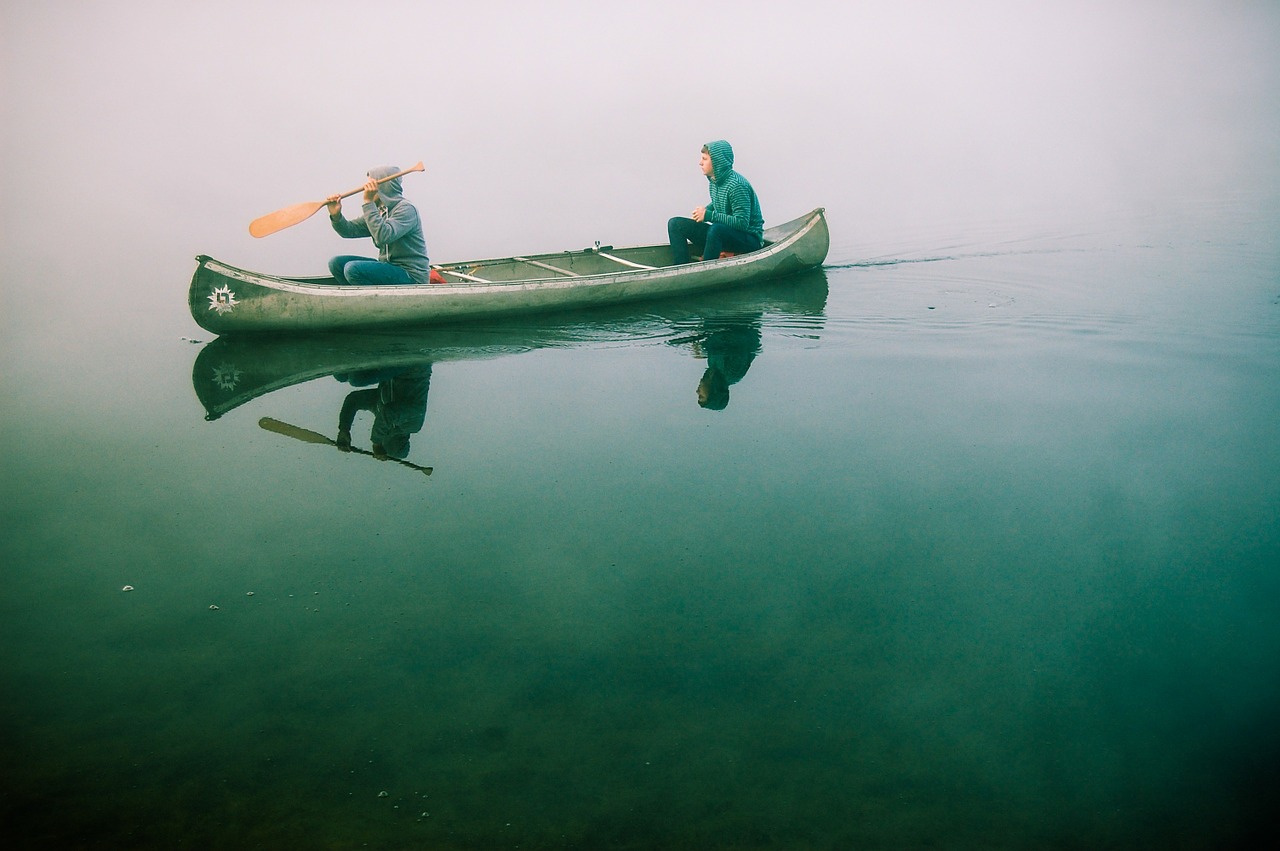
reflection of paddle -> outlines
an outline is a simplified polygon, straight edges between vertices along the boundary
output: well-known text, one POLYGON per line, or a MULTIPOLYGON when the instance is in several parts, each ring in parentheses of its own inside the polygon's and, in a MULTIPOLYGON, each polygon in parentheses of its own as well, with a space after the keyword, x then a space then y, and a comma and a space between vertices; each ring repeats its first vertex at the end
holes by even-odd
MULTIPOLYGON (((326 205, 326 201, 301 203, 282 209, 254 220, 249 226, 249 232, 254 237, 261 238, 297 224, 309 218, 326 205)), ((424 164, 420 161, 415 166, 377 180, 379 184, 411 173, 424 171, 424 164)), ((363 191, 363 185, 340 194, 338 198, 345 198, 363 191)))
MULTIPOLYGON (((299 427, 267 417, 262 417, 259 422, 260 427, 271 432, 291 437, 308 443, 323 444, 338 447, 336 441, 316 432, 299 427)), ((378 456, 368 450, 353 447, 349 447, 347 451, 372 457, 377 457, 395 462, 412 469, 420 471, 429 476, 433 472, 433 468, 420 466, 407 461, 383 456, 378 456)))

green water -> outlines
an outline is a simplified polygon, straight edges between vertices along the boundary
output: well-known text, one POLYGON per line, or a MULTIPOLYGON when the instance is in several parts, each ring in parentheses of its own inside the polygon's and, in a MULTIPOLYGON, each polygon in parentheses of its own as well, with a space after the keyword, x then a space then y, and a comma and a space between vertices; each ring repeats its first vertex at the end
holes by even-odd
MULTIPOLYGON (((1109 222, 1098 235, 1052 234, 1009 247, 985 236, 956 249, 865 260, 837 246, 827 270, 743 293, 450 330, 264 343, 254 350, 187 340, 180 296, 153 333, 88 332, 64 346, 31 344, 9 381, 3 424, 5 594, 1 597, 3 828, 21 847, 258 848, 1215 848, 1246 845, 1271 831, 1276 792, 1280 562, 1280 290, 1274 220, 1232 201, 1148 221, 1109 222), (335 362, 375 365, 389 354, 433 362, 425 420, 405 459, 431 473, 262 430, 265 416, 333 437, 348 385, 327 374, 335 362), (728 331, 747 367, 720 411, 697 404, 709 340, 728 331), (320 377, 236 399, 276 357, 320 377), (210 413, 203 404, 220 391, 231 407, 210 413)), ((353 443, 367 449, 372 416, 358 415, 353 443)))

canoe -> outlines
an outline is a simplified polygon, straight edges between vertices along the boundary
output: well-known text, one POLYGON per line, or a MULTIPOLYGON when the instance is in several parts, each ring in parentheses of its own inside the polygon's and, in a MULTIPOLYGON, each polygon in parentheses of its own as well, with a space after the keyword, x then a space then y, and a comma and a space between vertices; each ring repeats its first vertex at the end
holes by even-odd
POLYGON ((583 250, 434 265, 444 284, 380 286, 337 285, 332 277, 283 277, 243 270, 201 254, 189 291, 189 308, 195 321, 210 333, 225 334, 445 323, 494 316, 581 308, 634 300, 658 298, 727 287, 789 275, 822 265, 830 245, 823 207, 764 232, 765 245, 755 252, 677 266, 671 264, 669 244, 617 248, 597 245, 583 250))
POLYGON ((542 350, 627 342, 636 345, 690 345, 719 330, 747 324, 769 329, 777 336, 815 337, 823 328, 828 290, 825 273, 820 268, 780 281, 765 282, 728 290, 720 290, 642 307, 623 305, 562 312, 537 318, 505 317, 445 327, 325 332, 278 335, 224 335, 204 344, 192 366, 193 389, 211 421, 253 400, 296 385, 336 375, 379 372, 428 364, 436 365, 500 358, 542 350))

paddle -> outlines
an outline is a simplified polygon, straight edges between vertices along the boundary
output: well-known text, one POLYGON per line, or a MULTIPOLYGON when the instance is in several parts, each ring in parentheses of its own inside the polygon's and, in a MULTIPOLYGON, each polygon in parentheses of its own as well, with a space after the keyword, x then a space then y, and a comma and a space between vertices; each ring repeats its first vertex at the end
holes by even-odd
MULTIPOLYGON (((317 201, 297 204, 258 218, 249 225, 249 233, 256 238, 261 238, 297 224, 307 219, 326 206, 327 201, 317 201)), ((378 184, 415 172, 425 171, 424 163, 420 161, 415 166, 377 180, 378 184)), ((363 185, 342 193, 337 197, 345 198, 363 191, 363 185)))
MULTIPOLYGON (((337 447, 338 443, 324 435, 280 421, 267 417, 262 417, 259 422, 260 427, 271 432, 291 437, 308 443, 323 444, 337 447)), ((433 471, 433 467, 423 467, 403 460, 387 457, 383 460, 390 460, 430 476, 433 471)), ((372 457, 377 457, 371 451, 349 446, 349 451, 372 457)))

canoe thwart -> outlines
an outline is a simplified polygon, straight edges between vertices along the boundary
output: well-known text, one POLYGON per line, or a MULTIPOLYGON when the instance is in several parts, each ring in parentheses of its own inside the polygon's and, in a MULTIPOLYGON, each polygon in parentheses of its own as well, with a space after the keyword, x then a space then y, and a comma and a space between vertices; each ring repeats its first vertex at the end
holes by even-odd
POLYGON ((658 268, 656 267, 637 263, 618 257, 603 250, 597 249, 593 252, 601 257, 603 257, 620 264, 633 268, 643 270, 652 270, 658 268))
POLYGON ((582 277, 577 273, 543 262, 524 257, 517 256, 512 258, 513 260, 531 265, 569 277, 582 277))

